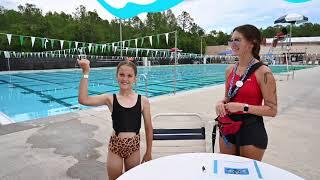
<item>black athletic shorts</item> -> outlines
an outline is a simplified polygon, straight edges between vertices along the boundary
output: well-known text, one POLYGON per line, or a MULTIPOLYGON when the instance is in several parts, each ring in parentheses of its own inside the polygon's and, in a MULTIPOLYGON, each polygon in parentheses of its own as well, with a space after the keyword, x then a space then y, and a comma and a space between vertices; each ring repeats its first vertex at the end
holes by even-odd
POLYGON ((239 143, 238 141, 239 146, 252 145, 262 149, 266 149, 267 147, 268 142, 268 138, 265 127, 263 122, 263 118, 259 116, 256 120, 251 119, 255 117, 250 117, 249 119, 245 119, 243 124, 241 128, 236 134, 232 135, 226 135, 226 139, 231 143, 236 145, 238 139, 239 143))

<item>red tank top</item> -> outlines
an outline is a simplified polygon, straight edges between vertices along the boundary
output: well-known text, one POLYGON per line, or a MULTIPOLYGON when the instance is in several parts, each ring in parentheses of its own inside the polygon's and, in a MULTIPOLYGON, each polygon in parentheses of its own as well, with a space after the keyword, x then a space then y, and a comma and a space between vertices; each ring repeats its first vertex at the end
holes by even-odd
MULTIPOLYGON (((263 98, 261 90, 256 78, 255 73, 252 73, 244 83, 242 87, 240 87, 238 91, 234 97, 232 98, 231 102, 235 102, 244 103, 251 105, 262 105, 262 102, 263 98)), ((230 82, 231 81, 234 69, 232 69, 232 71, 229 75, 227 80, 227 84, 226 88, 227 92, 229 90, 230 82)), ((235 77, 233 84, 233 87, 240 78, 240 76, 236 74, 235 77)), ((240 113, 239 111, 237 114, 240 113)))

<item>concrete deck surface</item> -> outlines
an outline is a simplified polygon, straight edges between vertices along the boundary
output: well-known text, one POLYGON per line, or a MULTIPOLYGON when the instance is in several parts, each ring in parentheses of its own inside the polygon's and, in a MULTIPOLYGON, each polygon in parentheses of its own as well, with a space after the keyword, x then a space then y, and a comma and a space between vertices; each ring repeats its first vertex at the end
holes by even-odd
MULTIPOLYGON (((32 180, 36 179, 68 180, 74 179, 89 180, 99 180, 106 179, 105 169, 106 165, 107 146, 112 127, 110 114, 105 106, 51 117, 43 119, 8 125, 0 126, 0 180, 32 180)), ((294 79, 287 80, 282 76, 277 76, 278 101, 279 105, 278 114, 275 118, 265 118, 265 123, 269 137, 269 145, 262 161, 289 171, 307 179, 320 179, 320 166, 318 154, 320 150, 320 128, 320 67, 296 71, 294 79)), ((206 131, 206 151, 211 153, 211 139, 212 123, 215 116, 214 104, 223 97, 224 89, 223 85, 214 86, 176 94, 150 98, 152 115, 160 113, 198 113, 205 123, 206 131)), ((216 152, 219 147, 215 146, 216 152)), ((142 149, 145 143, 142 142, 142 149)))

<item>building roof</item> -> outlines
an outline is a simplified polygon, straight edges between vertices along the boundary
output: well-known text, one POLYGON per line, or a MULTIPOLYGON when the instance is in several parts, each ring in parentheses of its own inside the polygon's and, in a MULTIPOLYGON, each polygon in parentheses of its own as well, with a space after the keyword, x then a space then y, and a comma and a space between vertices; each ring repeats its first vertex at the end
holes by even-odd
MULTIPOLYGON (((319 42, 320 44, 320 36, 316 37, 292 37, 291 40, 292 43, 313 43, 317 42, 315 43, 319 42)), ((268 44, 272 43, 273 39, 274 38, 267 38, 266 41, 267 45, 268 44)))

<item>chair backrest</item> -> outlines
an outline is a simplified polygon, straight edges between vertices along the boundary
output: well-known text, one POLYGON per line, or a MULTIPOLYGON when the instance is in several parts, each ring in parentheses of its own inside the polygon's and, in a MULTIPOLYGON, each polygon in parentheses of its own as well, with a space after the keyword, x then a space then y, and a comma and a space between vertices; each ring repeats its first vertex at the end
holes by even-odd
POLYGON ((153 158, 182 153, 202 152, 206 152, 205 124, 201 117, 195 113, 170 113, 166 114, 158 114, 153 117, 154 134, 153 149, 153 158))

